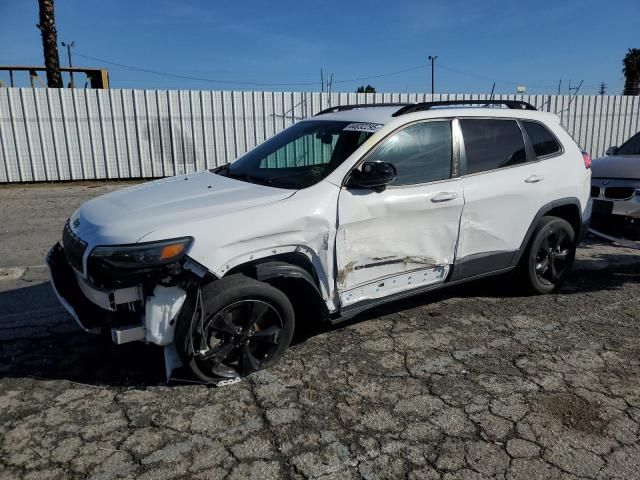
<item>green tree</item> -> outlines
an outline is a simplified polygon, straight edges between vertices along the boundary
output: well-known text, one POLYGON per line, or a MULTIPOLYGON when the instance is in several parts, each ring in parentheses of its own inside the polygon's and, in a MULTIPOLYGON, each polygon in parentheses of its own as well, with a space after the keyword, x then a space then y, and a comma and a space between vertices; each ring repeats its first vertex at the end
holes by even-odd
POLYGON ((370 85, 365 86, 360 86, 357 88, 356 93, 376 93, 376 91, 374 87, 370 85))
POLYGON ((39 22, 36 26, 40 29, 42 37, 43 49, 47 78, 47 84, 49 88, 62 88, 63 84, 60 69, 60 64, 59 55, 57 47, 57 32, 55 23, 54 6, 54 0, 39 0, 39 22))
POLYGON ((640 49, 636 48, 630 48, 625 56, 623 60, 623 73, 625 76, 625 81, 623 95, 640 95, 640 49))

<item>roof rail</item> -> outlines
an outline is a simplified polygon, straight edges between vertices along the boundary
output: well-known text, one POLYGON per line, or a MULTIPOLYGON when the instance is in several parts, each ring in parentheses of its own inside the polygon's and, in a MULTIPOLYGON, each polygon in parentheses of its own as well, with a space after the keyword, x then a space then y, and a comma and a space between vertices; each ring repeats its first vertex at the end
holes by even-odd
POLYGON ((324 114, 350 110, 363 108, 384 107, 396 107, 394 106, 402 107, 411 106, 416 104, 404 102, 406 103, 378 103, 364 104, 342 105, 330 107, 325 109, 314 115, 315 116, 323 115, 324 114))
POLYGON ((534 106, 527 102, 515 100, 448 100, 444 101, 436 101, 411 104, 407 105, 395 112, 392 116, 396 117, 405 114, 414 112, 428 110, 435 107, 454 105, 481 105, 485 106, 492 105, 505 105, 510 109, 514 109, 537 110, 534 106))

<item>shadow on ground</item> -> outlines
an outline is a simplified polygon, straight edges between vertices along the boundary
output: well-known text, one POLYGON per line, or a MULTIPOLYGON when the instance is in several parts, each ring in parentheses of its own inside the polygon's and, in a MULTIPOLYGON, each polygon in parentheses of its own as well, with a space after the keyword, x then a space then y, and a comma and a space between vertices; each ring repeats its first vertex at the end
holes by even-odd
MULTIPOLYGON (((165 382, 163 353, 161 348, 136 342, 119 346, 114 345, 108 336, 94 336, 80 331, 71 318, 58 304, 48 283, 41 284, 0 292, 0 377, 53 379, 96 385, 139 387, 161 384, 165 382)), ((479 297, 512 298, 523 295, 515 287, 511 277, 502 276, 484 279, 462 285, 411 297, 373 308, 337 326, 319 325, 299 325, 293 344, 301 344, 313 336, 338 330, 350 325, 412 309, 422 305, 457 297, 469 299, 479 297)), ((575 269, 558 295, 586 294, 597 291, 622 289, 625 284, 640 282, 640 264, 631 264, 598 270, 575 269)), ((611 260, 602 255, 599 260, 611 260)))
MULTIPOLYGON (((521 289, 515 274, 507 274, 499 276, 490 277, 451 287, 412 296, 376 307, 359 314, 348 321, 334 326, 315 329, 309 329, 296 339, 300 342, 320 332, 337 330, 346 326, 415 308, 426 304, 433 303, 452 298, 473 298, 482 297, 497 298, 536 297, 521 289)), ((578 267, 571 273, 557 295, 571 295, 623 289, 625 285, 640 283, 640 263, 616 266, 615 269, 585 270, 578 267)), ((598 260, 609 262, 620 256, 603 254, 598 256, 598 260)))
POLYGON ((49 283, 42 283, 0 293, 0 377, 31 377, 45 379, 62 379, 76 382, 99 385, 140 386, 161 383, 164 379, 162 349, 140 343, 115 346, 107 336, 87 334, 79 329, 73 320, 56 301, 49 283))

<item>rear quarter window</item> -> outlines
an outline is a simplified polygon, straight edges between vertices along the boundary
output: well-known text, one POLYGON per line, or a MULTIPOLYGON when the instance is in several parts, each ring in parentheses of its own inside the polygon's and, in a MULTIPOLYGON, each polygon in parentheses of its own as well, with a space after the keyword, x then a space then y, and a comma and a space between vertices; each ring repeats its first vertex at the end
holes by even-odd
POLYGON ((524 139, 520 128, 515 120, 505 119, 461 119, 460 124, 464 140, 466 159, 466 174, 470 174, 522 164, 527 161, 524 139))
POLYGON ((556 154, 561 152, 562 148, 552 133, 541 123, 530 121, 522 121, 522 124, 528 136, 535 153, 538 158, 556 154))

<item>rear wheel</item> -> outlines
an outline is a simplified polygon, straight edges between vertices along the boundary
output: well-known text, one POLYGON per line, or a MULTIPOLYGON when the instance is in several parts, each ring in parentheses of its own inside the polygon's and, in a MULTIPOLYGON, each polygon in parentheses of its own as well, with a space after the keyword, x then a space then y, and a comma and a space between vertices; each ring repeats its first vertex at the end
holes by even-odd
POLYGON ((560 287, 569 273, 574 263, 576 248, 575 233, 572 227, 566 220, 557 217, 549 216, 543 218, 535 232, 529 246, 522 259, 520 267, 523 283, 533 292, 541 294, 551 293, 560 287))
POLYGON ((176 331, 176 346, 183 361, 200 380, 214 383, 219 380, 246 376, 256 371, 267 368, 279 361, 291 341, 294 329, 294 310, 285 294, 269 284, 241 275, 234 275, 214 282, 202 288, 195 297, 193 306, 179 320, 176 331))

